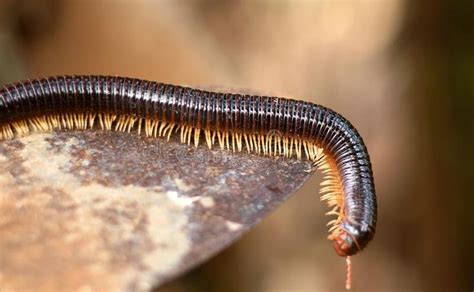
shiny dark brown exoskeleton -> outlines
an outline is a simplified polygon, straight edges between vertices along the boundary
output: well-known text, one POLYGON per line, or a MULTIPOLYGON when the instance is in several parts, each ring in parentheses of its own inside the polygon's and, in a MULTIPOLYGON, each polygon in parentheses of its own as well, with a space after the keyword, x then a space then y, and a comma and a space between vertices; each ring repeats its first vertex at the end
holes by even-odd
POLYGON ((260 134, 276 131, 285 137, 294 137, 314 143, 324 149, 324 153, 331 158, 340 178, 343 200, 344 218, 339 225, 340 231, 333 239, 336 252, 342 256, 350 256, 363 249, 374 236, 377 217, 377 205, 370 159, 362 138, 350 122, 334 111, 319 105, 285 98, 212 92, 137 79, 107 76, 62 76, 31 80, 4 86, 0 93, 0 125, 28 119, 33 117, 69 113, 110 113, 141 117, 208 130, 260 134))

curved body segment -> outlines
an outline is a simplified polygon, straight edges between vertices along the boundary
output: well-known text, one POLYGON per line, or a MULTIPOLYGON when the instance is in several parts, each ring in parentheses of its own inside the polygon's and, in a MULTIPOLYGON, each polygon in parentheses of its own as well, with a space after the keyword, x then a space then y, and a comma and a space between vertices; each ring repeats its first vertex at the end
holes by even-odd
POLYGON ((183 142, 198 144, 202 137, 210 148, 217 144, 224 149, 262 154, 312 159, 325 176, 321 191, 323 198, 332 210, 327 214, 337 216, 331 223, 329 239, 333 240, 336 252, 342 256, 350 256, 363 249, 374 236, 377 217, 377 209, 372 170, 368 152, 360 135, 348 121, 336 112, 319 105, 285 98, 212 92, 143 80, 110 76, 59 76, 25 81, 3 87, 0 91, 0 139, 7 139, 33 131, 47 131, 55 129, 88 129, 96 126, 107 130, 134 131, 150 136, 161 136, 169 138, 174 133, 178 133, 183 142))

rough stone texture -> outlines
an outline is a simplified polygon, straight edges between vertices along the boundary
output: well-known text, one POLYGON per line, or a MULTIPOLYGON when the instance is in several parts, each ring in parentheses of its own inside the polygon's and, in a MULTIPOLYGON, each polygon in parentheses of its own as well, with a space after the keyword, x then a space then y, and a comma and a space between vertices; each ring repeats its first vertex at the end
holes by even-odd
POLYGON ((205 260, 234 241, 287 198, 311 175, 312 170, 310 162, 291 159, 273 158, 208 149, 203 146, 196 148, 173 141, 141 137, 134 134, 96 131, 38 134, 0 143, 0 286, 2 291, 148 291, 205 260))

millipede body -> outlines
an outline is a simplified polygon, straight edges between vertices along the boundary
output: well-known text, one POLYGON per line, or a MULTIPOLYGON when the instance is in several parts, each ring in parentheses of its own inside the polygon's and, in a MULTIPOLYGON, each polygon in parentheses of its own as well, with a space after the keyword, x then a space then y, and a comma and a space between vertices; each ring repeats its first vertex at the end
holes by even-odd
POLYGON ((321 191, 321 198, 332 209, 326 214, 336 216, 329 223, 330 227, 328 238, 334 242, 334 248, 339 255, 347 257, 350 267, 350 257, 363 249, 374 236, 377 217, 377 206, 371 165, 368 153, 361 136, 348 120, 332 110, 317 104, 284 98, 228 93, 218 93, 137 79, 109 76, 59 76, 25 81, 5 86, 0 91, 0 140, 27 134, 31 131, 50 131, 56 129, 87 129, 99 127, 105 130, 134 131, 147 136, 170 138, 173 134, 180 135, 181 142, 198 145, 202 139, 210 148, 217 145, 222 149, 268 155, 310 159, 324 174, 321 191))

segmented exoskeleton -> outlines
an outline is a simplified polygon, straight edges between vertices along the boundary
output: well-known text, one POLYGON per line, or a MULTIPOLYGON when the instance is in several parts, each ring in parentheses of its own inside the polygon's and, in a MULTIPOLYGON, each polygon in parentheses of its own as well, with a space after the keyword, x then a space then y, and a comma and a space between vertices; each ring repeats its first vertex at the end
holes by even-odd
POLYGON ((336 252, 342 256, 350 256, 363 249, 374 236, 377 216, 376 199, 370 159, 362 138, 350 122, 334 111, 316 104, 284 98, 228 93, 219 93, 136 79, 108 76, 60 76, 30 80, 4 86, 0 93, 0 139, 8 139, 34 131, 49 131, 55 129, 89 129, 97 126, 107 130, 134 131, 150 136, 170 137, 173 133, 179 133, 182 142, 198 144, 203 134, 208 147, 217 144, 223 149, 261 154, 311 159, 325 175, 321 191, 331 210, 328 214, 337 216, 331 223, 329 239, 333 240, 336 252))

